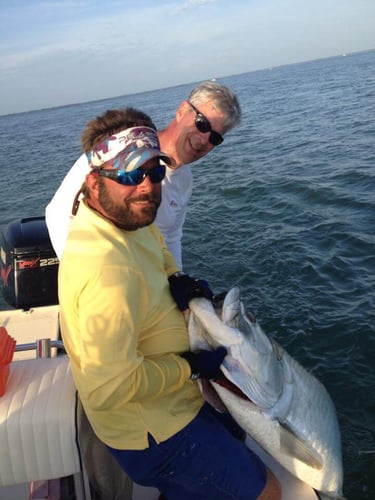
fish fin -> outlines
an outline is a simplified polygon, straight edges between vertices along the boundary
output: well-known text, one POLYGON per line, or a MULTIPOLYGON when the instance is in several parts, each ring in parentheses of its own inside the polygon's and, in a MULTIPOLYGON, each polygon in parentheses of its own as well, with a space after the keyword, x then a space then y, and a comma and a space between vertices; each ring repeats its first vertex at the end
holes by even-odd
POLYGON ((281 449, 286 455, 292 456, 296 458, 310 467, 320 470, 323 468, 323 461, 321 456, 314 450, 310 448, 294 434, 284 426, 280 425, 280 443, 281 449))

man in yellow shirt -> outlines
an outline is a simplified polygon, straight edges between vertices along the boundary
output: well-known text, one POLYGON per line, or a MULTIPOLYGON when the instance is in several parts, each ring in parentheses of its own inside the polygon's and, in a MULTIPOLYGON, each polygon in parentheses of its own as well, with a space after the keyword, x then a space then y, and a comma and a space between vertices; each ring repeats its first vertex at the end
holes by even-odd
POLYGON ((157 487, 169 500, 247 498, 264 498, 267 470, 261 461, 227 430, 215 413, 204 403, 195 378, 213 379, 221 377, 220 366, 226 353, 223 348, 213 351, 189 352, 187 329, 182 312, 191 297, 213 295, 206 282, 180 274, 173 257, 167 249, 163 237, 153 222, 161 199, 161 182, 165 174, 165 165, 174 161, 161 152, 154 125, 147 115, 131 108, 108 111, 88 124, 82 135, 81 141, 91 168, 83 187, 83 196, 72 224, 59 269, 59 294, 62 337, 71 362, 72 374, 84 408, 93 430, 132 479, 140 484, 157 487))

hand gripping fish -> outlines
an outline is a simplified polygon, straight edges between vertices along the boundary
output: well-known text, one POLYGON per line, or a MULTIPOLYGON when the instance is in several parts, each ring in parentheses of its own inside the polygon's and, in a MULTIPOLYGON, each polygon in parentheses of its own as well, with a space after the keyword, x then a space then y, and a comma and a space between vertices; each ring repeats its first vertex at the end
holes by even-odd
POLYGON ((343 472, 340 433, 335 408, 331 399, 323 385, 307 371, 273 340, 267 337, 257 322, 246 311, 240 299, 239 289, 234 287, 226 295, 222 306, 221 317, 216 312, 211 302, 203 298, 195 298, 189 302, 190 313, 188 324, 189 337, 191 349, 213 349, 221 345, 226 347, 228 352, 221 367, 226 378, 240 390, 246 397, 242 397, 219 383, 210 381, 216 392, 216 401, 202 389, 202 391, 208 401, 220 410, 221 401, 241 427, 287 470, 319 492, 321 498, 338 499, 342 498, 343 472))

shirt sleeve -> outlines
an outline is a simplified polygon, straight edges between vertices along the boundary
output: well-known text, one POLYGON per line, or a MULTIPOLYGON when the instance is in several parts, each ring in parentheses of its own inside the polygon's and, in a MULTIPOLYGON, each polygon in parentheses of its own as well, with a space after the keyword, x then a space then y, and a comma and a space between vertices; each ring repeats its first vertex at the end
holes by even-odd
POLYGON ((64 179, 53 197, 45 209, 46 222, 52 245, 56 253, 57 257, 61 260, 62 255, 66 242, 73 215, 72 214, 72 207, 75 196, 81 187, 87 174, 90 170, 86 155, 82 154, 78 160, 74 164, 64 179))
POLYGON ((176 213, 175 229, 169 232, 168 237, 168 247, 170 251, 173 255, 178 266, 181 271, 183 266, 182 261, 182 246, 183 226, 186 216, 186 211, 187 207, 184 207, 184 210, 181 210, 177 215, 176 213))
POLYGON ((193 186, 193 177, 189 164, 174 170, 167 168, 167 173, 162 185, 162 202, 157 212, 156 222, 164 237, 169 250, 173 255, 180 270, 182 270, 182 245, 183 225, 185 221, 188 205, 192 194, 193 186))
MULTIPOLYGON (((151 399, 161 394, 167 394, 181 388, 190 377, 190 366, 181 358, 174 353, 146 356, 140 349, 140 337, 142 330, 147 329, 148 295, 144 293, 146 285, 141 275, 133 269, 110 265, 105 267, 104 272, 96 273, 90 278, 90 282, 82 291, 79 298, 80 364, 80 371, 85 374, 85 383, 80 389, 84 390, 91 407, 96 410, 104 410, 128 402, 136 403, 151 399)), ((150 326, 150 330, 155 330, 155 326, 150 326)))

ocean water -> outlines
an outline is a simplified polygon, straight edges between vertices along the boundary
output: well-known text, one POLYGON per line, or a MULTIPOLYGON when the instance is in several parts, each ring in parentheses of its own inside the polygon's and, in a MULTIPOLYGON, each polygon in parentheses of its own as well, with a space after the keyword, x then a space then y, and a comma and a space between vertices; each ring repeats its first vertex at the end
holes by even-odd
MULTIPOLYGON (((363 500, 375 498, 375 171, 375 51, 360 53, 275 68, 217 79, 236 91, 243 109, 242 125, 226 136, 224 143, 193 166, 195 187, 185 226, 183 241, 184 268, 190 273, 208 280, 216 293, 235 285, 240 286, 243 300, 249 310, 254 312, 265 331, 325 384, 335 403, 341 428, 345 477, 344 492, 348 500, 363 500)), ((46 205, 66 173, 79 154, 79 135, 88 120, 110 108, 132 105, 148 113, 159 128, 167 124, 178 106, 194 85, 190 84, 171 88, 99 101, 0 117, 0 227, 15 219, 43 214, 46 205)), ((0 297, 0 307, 8 307, 0 297)))

